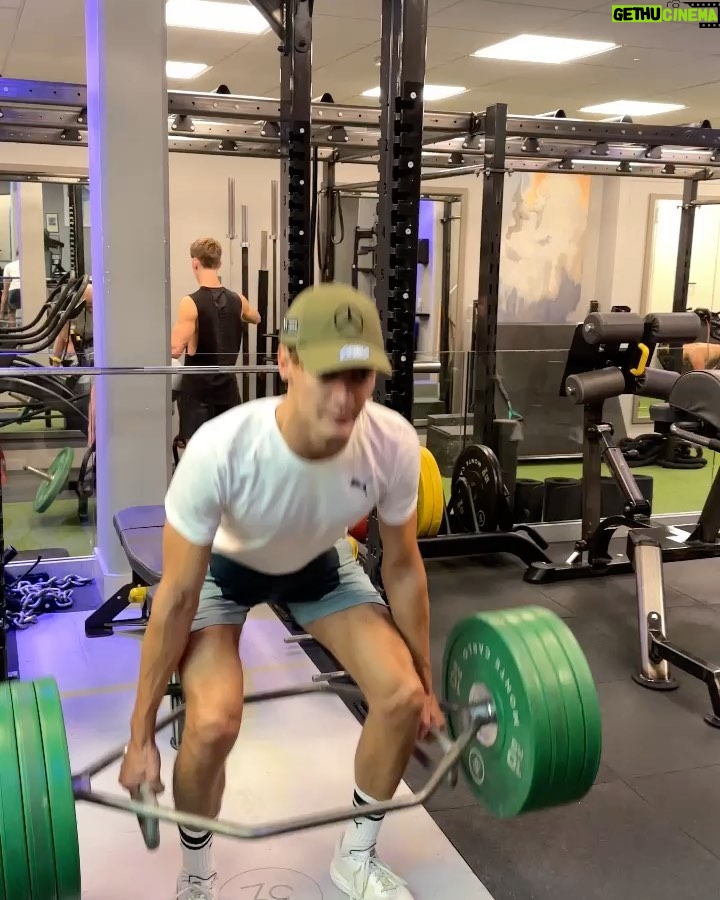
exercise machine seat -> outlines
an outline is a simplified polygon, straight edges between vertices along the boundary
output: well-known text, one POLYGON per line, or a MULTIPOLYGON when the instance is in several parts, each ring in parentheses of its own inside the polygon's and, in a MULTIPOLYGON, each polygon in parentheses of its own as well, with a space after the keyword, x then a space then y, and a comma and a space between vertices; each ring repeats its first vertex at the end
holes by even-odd
POLYGON ((676 382, 670 394, 669 403, 672 407, 701 420, 715 430, 720 431, 720 370, 695 370, 683 374, 676 382))
POLYGON ((114 526, 124 551, 136 576, 150 587, 160 582, 162 571, 162 537, 165 520, 165 506, 159 506, 146 506, 126 508, 116 513, 113 519, 114 526))
POLYGON ((668 403, 664 403, 660 404, 653 404, 649 409, 650 416, 652 421, 673 424, 676 420, 676 415, 672 406, 668 403))

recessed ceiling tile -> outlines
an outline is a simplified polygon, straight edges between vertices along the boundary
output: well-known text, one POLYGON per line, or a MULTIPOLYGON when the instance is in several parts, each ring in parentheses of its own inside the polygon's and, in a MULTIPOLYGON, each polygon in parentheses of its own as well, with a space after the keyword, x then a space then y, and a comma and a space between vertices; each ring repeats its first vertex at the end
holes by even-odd
POLYGON ((556 22, 567 18, 567 13, 561 9, 551 9, 546 7, 530 6, 519 8, 510 2, 491 2, 491 0, 458 0, 460 1, 436 14, 429 16, 430 25, 450 28, 469 29, 484 32, 518 34, 549 26, 556 22))

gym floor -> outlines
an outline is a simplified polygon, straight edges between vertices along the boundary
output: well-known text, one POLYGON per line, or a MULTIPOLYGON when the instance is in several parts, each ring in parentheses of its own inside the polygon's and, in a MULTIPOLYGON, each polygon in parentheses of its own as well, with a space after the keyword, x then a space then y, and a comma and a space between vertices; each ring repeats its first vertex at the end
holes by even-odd
MULTIPOLYGON (((594 789, 581 803, 503 821, 490 818, 462 783, 453 793, 442 787, 424 809, 400 814, 383 829, 382 852, 410 880, 416 900, 630 900, 708 900, 720 882, 720 844, 715 815, 720 802, 720 734, 702 721, 710 703, 704 685, 676 671, 680 687, 675 693, 655 693, 640 688, 630 678, 637 660, 637 628, 634 583, 632 575, 538 586, 522 582, 522 569, 511 559, 429 563, 435 672, 438 683, 445 639, 456 620, 481 610, 539 603, 564 618, 584 649, 596 679, 603 712, 604 758, 594 789)), ((345 805, 358 726, 341 700, 306 697, 248 709, 244 735, 233 754, 225 816, 255 821, 320 805, 345 805), (319 722, 320 735, 308 733, 307 721, 319 722)), ((21 677, 56 676, 63 693, 75 769, 125 739, 137 668, 137 642, 127 633, 88 642, 81 627, 86 613, 75 611, 45 617, 18 636, 21 677)), ((146 856, 133 819, 79 806, 86 898, 169 897, 179 857, 172 828, 163 830, 164 843, 157 854, 146 856), (108 882, 105 855, 113 860, 113 879, 108 882)), ((327 857, 335 832, 331 828, 245 845, 218 840, 218 859, 224 875, 221 900, 242 900, 251 884, 280 882, 279 869, 297 872, 293 900, 340 900, 326 876, 327 857)), ((711 659, 720 659, 720 559, 665 566, 669 635, 677 643, 711 659)), ((244 651, 250 691, 306 680, 317 670, 301 650, 283 644, 284 628, 269 610, 257 610, 244 634, 244 651)), ((405 785, 417 790, 428 776, 413 761, 406 774, 405 785)), ((164 736, 162 743, 167 784, 173 755, 164 736)), ((116 790, 113 769, 97 781, 99 787, 116 790)), ((555 544, 552 555, 562 560, 571 548, 555 544)))

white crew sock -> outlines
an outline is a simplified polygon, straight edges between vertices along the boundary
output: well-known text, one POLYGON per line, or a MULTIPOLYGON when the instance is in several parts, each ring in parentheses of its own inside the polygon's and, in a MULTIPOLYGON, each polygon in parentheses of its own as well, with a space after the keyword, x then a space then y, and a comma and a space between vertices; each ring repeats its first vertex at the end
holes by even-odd
MULTIPOLYGON (((351 821, 349 823, 341 845, 341 854, 359 857, 369 855, 374 852, 380 828, 384 819, 384 814, 370 816, 359 816, 351 821)), ((356 786, 353 801, 354 805, 360 809, 367 804, 373 804, 378 802, 363 792, 356 786)))
POLYGON ((209 832, 199 832, 183 827, 179 827, 180 836, 183 858, 183 871, 189 875, 205 880, 212 878, 216 875, 216 870, 212 852, 213 833, 209 832))

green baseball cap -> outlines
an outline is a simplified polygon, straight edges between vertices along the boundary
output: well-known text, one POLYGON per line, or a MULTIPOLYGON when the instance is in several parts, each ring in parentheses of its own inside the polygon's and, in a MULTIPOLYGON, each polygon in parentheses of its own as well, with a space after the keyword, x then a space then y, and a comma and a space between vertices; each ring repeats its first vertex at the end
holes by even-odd
POLYGON ((324 283, 307 288, 298 295, 290 306, 284 319, 280 336, 280 343, 295 350, 303 367, 314 376, 352 369, 371 369, 388 376, 393 372, 385 348, 380 318, 375 304, 370 298, 348 285, 340 283, 324 283))

